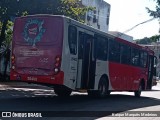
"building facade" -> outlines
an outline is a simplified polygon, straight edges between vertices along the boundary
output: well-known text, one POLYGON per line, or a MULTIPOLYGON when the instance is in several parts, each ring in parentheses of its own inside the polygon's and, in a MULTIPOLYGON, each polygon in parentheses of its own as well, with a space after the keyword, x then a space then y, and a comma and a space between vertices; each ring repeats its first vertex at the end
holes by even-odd
POLYGON ((91 10, 86 13, 85 22, 88 25, 101 30, 101 31, 108 32, 109 26, 110 9, 110 4, 109 4, 103 0, 82 0, 82 5, 86 6, 90 6, 96 8, 93 10, 91 10))

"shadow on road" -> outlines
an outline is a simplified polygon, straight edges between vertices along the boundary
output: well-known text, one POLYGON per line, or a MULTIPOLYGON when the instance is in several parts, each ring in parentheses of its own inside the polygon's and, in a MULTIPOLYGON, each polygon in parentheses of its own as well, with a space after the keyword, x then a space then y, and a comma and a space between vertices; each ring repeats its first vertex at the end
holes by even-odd
MULTIPOLYGON (((53 90, 44 90, 36 89, 38 90, 26 89, 7 89, 5 90, 0 90, 0 111, 69 111, 73 112, 73 117, 76 113, 78 117, 78 114, 74 111, 80 111, 84 112, 89 111, 91 111, 87 113, 94 116, 93 113, 100 111, 106 111, 107 116, 108 115, 108 111, 112 111, 119 112, 131 110, 139 108, 148 107, 153 106, 160 105, 160 99, 153 98, 147 97, 136 98, 136 97, 129 95, 124 95, 114 94, 102 99, 96 98, 92 98, 88 96, 85 94, 73 94, 72 96, 65 98, 60 98, 55 95, 53 90), (94 111, 96 112, 91 112, 94 111)), ((158 91, 154 91, 152 92, 156 92, 158 91)))

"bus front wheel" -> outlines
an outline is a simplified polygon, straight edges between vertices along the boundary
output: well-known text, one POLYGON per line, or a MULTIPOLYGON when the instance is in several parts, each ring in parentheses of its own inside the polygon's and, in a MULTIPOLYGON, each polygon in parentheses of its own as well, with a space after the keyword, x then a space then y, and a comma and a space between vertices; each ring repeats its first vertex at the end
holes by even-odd
POLYGON ((142 84, 140 84, 138 90, 137 89, 134 93, 136 98, 137 97, 140 97, 141 96, 142 88, 142 84))
POLYGON ((58 86, 60 87, 56 86, 58 87, 54 87, 54 90, 55 94, 61 97, 65 97, 70 96, 70 95, 72 91, 71 89, 64 87, 58 86))

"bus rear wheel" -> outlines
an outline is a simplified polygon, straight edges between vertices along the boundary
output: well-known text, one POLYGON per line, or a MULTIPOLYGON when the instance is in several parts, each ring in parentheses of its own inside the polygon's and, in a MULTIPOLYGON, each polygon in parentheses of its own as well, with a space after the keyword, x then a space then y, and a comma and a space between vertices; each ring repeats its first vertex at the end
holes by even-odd
POLYGON ((110 94, 110 92, 108 90, 108 85, 107 81, 105 77, 102 77, 100 80, 98 87, 98 96, 102 98, 105 97, 105 96, 110 94))
POLYGON ((141 96, 142 88, 142 84, 140 84, 138 90, 137 89, 134 93, 136 98, 137 97, 140 97, 141 96))
POLYGON ((62 86, 56 86, 58 87, 54 87, 54 90, 55 94, 61 97, 65 97, 70 96, 70 95, 72 91, 72 90, 66 87, 62 86))

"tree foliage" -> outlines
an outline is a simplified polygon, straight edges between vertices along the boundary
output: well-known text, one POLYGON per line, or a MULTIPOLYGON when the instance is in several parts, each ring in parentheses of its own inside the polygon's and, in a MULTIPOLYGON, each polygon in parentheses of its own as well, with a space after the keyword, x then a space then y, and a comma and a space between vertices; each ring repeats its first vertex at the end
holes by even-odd
POLYGON ((86 11, 94 9, 95 8, 89 7, 85 7, 81 4, 80 0, 61 0, 61 4, 58 8, 59 15, 60 14, 64 14, 62 15, 68 16, 78 21, 83 22, 85 22, 82 20, 84 20, 83 18, 86 12, 86 11))
POLYGON ((89 8, 90 9, 92 8, 84 7, 79 0, 37 0, 1 0, 0 3, 0 22, 2 23, 0 26, 0 33, 1 31, 0 38, 0 46, 1 46, 6 37, 6 33, 5 32, 7 28, 8 21, 13 20, 15 17, 22 16, 29 14, 29 15, 38 14, 49 14, 60 15, 64 15, 72 18, 79 21, 83 22, 83 16, 89 8))
POLYGON ((83 16, 86 12, 89 9, 94 9, 90 7, 89 8, 84 6, 81 4, 80 0, 0 0, 0 51, 1 55, 5 56, 6 59, 5 64, 5 70, 4 75, 6 75, 6 71, 8 62, 9 61, 10 43, 12 39, 12 32, 13 22, 10 21, 14 21, 15 17, 23 16, 27 15, 40 14, 47 14, 60 15, 64 15, 72 18, 81 22, 83 22, 83 16))
POLYGON ((136 40, 136 43, 139 44, 151 44, 151 43, 159 41, 160 37, 160 35, 156 35, 148 38, 146 36, 145 38, 136 40))
POLYGON ((149 16, 153 16, 155 18, 160 18, 160 0, 153 0, 156 1, 157 5, 156 6, 156 10, 154 11, 147 7, 148 13, 151 15, 149 16))
MULTIPOLYGON (((148 12, 150 15, 151 16, 155 18, 160 18, 160 0, 153 0, 155 1, 157 5, 156 6, 156 10, 155 11, 150 9, 151 8, 145 8, 149 11, 148 12)), ((146 44, 149 44, 153 42, 158 42, 160 38, 160 35, 155 35, 151 37, 146 39, 146 38, 136 41, 140 44, 144 44, 142 43, 146 44)), ((160 32, 160 31, 159 30, 159 32, 160 32)))
POLYGON ((16 17, 29 14, 29 15, 38 14, 49 14, 60 15, 64 15, 70 17, 74 19, 82 22, 83 21, 83 17, 82 17, 86 12, 89 9, 93 9, 83 6, 79 0, 0 0, 0 20, 2 23, 0 38, 0 47, 5 38, 5 31, 7 27, 8 21, 13 19, 16 17))

